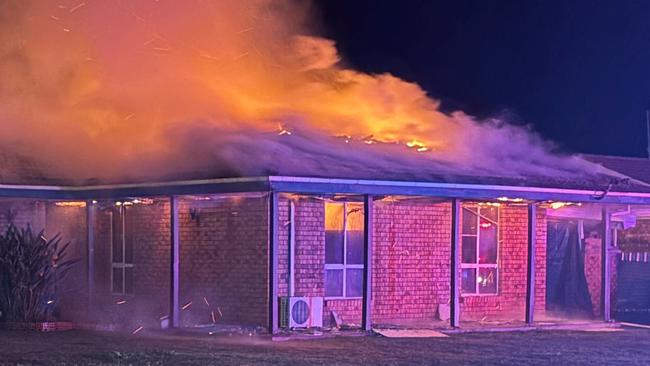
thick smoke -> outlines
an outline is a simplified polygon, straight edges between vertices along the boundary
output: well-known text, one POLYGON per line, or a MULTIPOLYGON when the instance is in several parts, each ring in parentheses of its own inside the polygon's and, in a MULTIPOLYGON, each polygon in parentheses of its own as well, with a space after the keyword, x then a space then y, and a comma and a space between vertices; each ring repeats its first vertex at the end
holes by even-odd
POLYGON ((586 173, 588 166, 574 158, 553 156, 546 145, 527 130, 498 122, 478 122, 460 112, 449 115, 439 111, 439 103, 416 84, 388 74, 371 75, 344 67, 333 41, 314 36, 308 5, 287 1, 212 1, 190 0, 94 1, 90 0, 32 1, 11 0, 0 3, 0 143, 7 151, 32 158, 46 166, 48 175, 80 180, 159 179, 186 175, 220 176, 274 174, 354 176, 448 174, 529 176, 547 175, 567 177, 586 173))

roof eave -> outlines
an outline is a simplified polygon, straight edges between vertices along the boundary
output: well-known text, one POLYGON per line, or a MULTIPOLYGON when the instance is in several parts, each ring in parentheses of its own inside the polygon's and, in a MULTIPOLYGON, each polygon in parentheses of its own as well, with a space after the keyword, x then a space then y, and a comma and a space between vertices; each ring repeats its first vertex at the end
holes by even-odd
POLYGON ((492 200, 500 197, 519 198, 536 201, 563 201, 620 204, 650 204, 650 193, 624 192, 607 192, 586 190, 536 187, 474 184, 371 180, 316 178, 281 176, 265 176, 261 177, 232 178, 167 182, 85 186, 40 186, 18 185, 0 185, 0 197, 32 198, 37 199, 76 199, 101 199, 201 194, 234 193, 274 191, 279 192, 311 194, 360 194, 423 196, 480 200, 492 200))

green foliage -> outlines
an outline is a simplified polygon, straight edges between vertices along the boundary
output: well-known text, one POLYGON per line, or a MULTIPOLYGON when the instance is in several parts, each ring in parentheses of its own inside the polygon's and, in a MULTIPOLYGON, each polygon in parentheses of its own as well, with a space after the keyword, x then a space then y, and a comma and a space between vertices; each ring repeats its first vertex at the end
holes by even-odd
POLYGON ((0 236, 0 301, 1 321, 10 322, 38 322, 50 320, 56 304, 55 298, 57 282, 62 279, 77 260, 66 260, 66 250, 70 243, 61 245, 61 238, 59 234, 48 240, 44 235, 44 231, 34 234, 29 224, 26 228, 18 228, 12 222, 4 234, 0 236))

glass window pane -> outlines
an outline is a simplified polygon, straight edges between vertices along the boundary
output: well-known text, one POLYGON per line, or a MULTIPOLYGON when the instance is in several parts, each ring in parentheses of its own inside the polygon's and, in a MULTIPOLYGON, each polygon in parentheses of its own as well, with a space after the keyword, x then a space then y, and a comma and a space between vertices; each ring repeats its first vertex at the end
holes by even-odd
POLYGON ((491 221, 496 222, 498 222, 498 207, 490 206, 485 206, 480 208, 480 215, 491 221))
POLYGON ((461 249, 462 253, 462 263, 467 263, 472 264, 476 263, 476 255, 477 250, 476 246, 477 242, 477 236, 463 236, 462 239, 461 249))
POLYGON ((325 297, 339 297, 343 296, 343 270, 326 270, 325 283, 325 297))
POLYGON ((133 294, 134 281, 133 274, 133 268, 124 268, 124 293, 129 294, 133 294))
POLYGON ((123 268, 113 268, 113 272, 112 291, 114 293, 123 293, 123 268))
POLYGON ((479 293, 484 294, 497 294, 497 286, 498 276, 497 268, 480 268, 479 273, 477 280, 479 283, 479 293))
POLYGON ((363 283, 363 269, 346 269, 346 297, 362 297, 363 283))
POLYGON ((123 243, 122 232, 121 209, 116 207, 112 212, 112 263, 122 263, 123 259, 123 243))
POLYGON ((476 269, 472 268, 471 269, 462 269, 461 280, 461 289, 462 293, 472 294, 476 292, 476 269))
POLYGON ((325 263, 330 264, 343 264, 343 252, 344 248, 343 235, 343 231, 332 230, 328 230, 325 232, 326 238, 325 236, 326 254, 325 263))
POLYGON ((349 231, 346 233, 347 239, 347 251, 346 256, 347 264, 363 264, 364 244, 364 232, 356 230, 354 231, 349 231))
POLYGON ((133 264, 133 249, 134 241, 133 208, 131 207, 124 207, 124 259, 125 263, 133 264))
POLYGON ((343 236, 344 234, 343 226, 344 222, 344 203, 337 203, 325 202, 325 238, 326 254, 325 263, 330 264, 343 264, 344 246, 343 236))
POLYGON ((344 211, 344 203, 329 202, 325 202, 325 230, 329 231, 332 230, 343 231, 344 219, 343 215, 344 211))
POLYGON ((347 203, 347 213, 346 226, 347 230, 352 231, 364 231, 364 209, 363 204, 357 203, 347 203))
POLYGON ((470 235, 476 234, 477 230, 477 217, 476 213, 471 210, 467 208, 463 208, 462 213, 462 234, 472 234, 470 235))
POLYGON ((484 264, 497 264, 498 238, 498 234, 497 225, 485 219, 481 218, 479 241, 479 263, 484 264))

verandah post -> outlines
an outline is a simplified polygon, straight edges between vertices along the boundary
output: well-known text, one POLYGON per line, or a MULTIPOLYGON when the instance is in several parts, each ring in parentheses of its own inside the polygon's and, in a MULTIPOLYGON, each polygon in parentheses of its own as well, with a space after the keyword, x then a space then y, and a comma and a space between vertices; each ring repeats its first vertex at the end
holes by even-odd
POLYGON ((372 253, 373 231, 373 195, 364 195, 364 256, 363 279, 362 329, 368 331, 372 329, 371 301, 372 297, 372 253))
POLYGON ((171 238, 170 265, 171 263, 170 272, 170 327, 174 328, 179 327, 180 323, 179 285, 180 253, 179 219, 178 215, 179 211, 177 197, 171 196, 170 199, 170 232, 171 238))
POLYGON ((536 246, 537 208, 536 203, 532 202, 528 204, 528 245, 527 266, 526 309, 525 320, 527 324, 532 324, 534 321, 535 295, 535 284, 536 270, 535 266, 536 262, 536 246))
POLYGON ((611 217, 608 209, 605 205, 602 209, 602 226, 601 261, 601 308, 604 321, 610 321, 611 315, 610 293, 611 289, 610 274, 610 257, 608 253, 608 250, 611 245, 611 217))
POLYGON ((269 302, 268 329, 271 334, 276 334, 279 329, 279 323, 278 318, 279 314, 278 293, 278 255, 279 247, 278 226, 279 222, 278 213, 278 193, 273 191, 269 194, 269 283, 269 292, 268 296, 269 302))
POLYGON ((458 278, 459 274, 459 265, 458 261, 459 251, 460 224, 461 202, 459 199, 452 199, 451 222, 451 244, 450 267, 450 326, 455 328, 460 326, 460 309, 459 304, 460 298, 458 278))
POLYGON ((95 272, 95 242, 94 237, 95 215, 95 208, 92 200, 88 200, 86 203, 86 213, 87 235, 87 253, 86 273, 88 297, 87 302, 87 310, 89 315, 94 304, 95 272))

